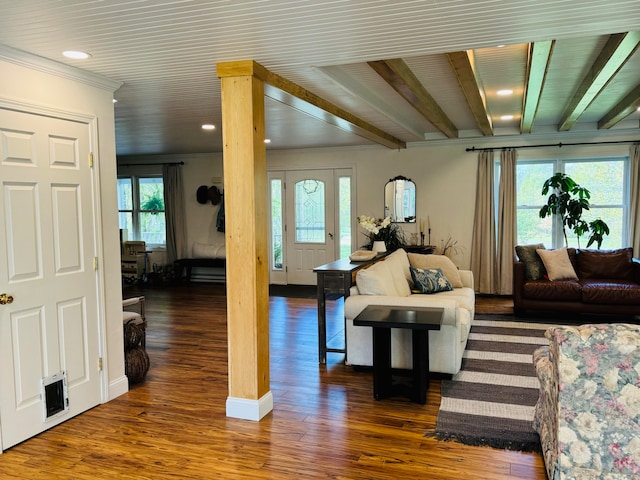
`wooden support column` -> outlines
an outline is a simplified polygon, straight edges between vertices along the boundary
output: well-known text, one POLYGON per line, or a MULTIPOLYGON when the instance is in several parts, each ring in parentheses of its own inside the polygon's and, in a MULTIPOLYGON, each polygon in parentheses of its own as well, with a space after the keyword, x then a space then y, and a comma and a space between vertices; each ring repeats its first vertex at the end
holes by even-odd
POLYGON ((273 399, 270 389, 269 357, 268 268, 267 228, 267 188, 264 113, 264 91, 265 69, 254 61, 223 62, 217 65, 217 75, 221 78, 225 221, 228 347, 228 374, 229 394, 226 404, 227 416, 258 421, 273 409, 273 399))

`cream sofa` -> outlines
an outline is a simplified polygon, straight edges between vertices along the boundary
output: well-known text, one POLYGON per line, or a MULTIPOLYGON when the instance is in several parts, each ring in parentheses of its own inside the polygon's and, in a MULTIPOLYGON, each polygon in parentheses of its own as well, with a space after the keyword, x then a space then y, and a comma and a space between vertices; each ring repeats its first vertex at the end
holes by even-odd
MULTIPOLYGON (((455 375, 459 371, 468 336, 474 316, 475 304, 474 279, 471 271, 459 270, 446 256, 434 255, 407 254, 404 250, 400 249, 368 268, 359 271, 356 277, 356 285, 351 288, 350 295, 344 301, 346 348, 346 364, 354 366, 371 366, 373 360, 371 327, 353 326, 353 320, 367 305, 404 306, 432 306, 445 308, 441 330, 429 332, 429 371, 455 375), (415 287, 410 270, 411 266, 422 269, 440 269, 453 288, 452 290, 428 294, 424 293, 415 293, 415 287)), ((412 339, 410 330, 392 329, 392 368, 412 369, 412 339)))

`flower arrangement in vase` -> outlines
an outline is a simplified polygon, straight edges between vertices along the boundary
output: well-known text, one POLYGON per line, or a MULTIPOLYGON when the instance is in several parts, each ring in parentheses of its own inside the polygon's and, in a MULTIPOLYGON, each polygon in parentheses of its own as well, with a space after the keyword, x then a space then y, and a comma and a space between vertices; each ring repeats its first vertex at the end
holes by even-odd
POLYGON ((392 252, 404 246, 404 231, 396 224, 392 223, 389 215, 383 219, 377 219, 374 217, 362 215, 357 217, 360 226, 365 230, 364 234, 370 241, 362 247, 381 252, 388 251, 392 252), (374 242, 383 242, 377 244, 374 242))

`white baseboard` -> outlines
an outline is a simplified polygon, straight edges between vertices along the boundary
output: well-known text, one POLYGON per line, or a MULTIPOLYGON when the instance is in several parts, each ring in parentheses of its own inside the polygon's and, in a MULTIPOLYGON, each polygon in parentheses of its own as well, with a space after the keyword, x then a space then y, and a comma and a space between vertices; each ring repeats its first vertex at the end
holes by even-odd
POLYGON ((108 401, 112 400, 123 394, 128 392, 129 388, 129 384, 128 379, 124 374, 123 376, 117 379, 109 384, 108 401))
POLYGON ((271 391, 270 391, 258 400, 253 400, 234 397, 228 397, 226 403, 226 415, 229 417, 258 421, 262 419, 267 414, 273 410, 273 397, 271 391))

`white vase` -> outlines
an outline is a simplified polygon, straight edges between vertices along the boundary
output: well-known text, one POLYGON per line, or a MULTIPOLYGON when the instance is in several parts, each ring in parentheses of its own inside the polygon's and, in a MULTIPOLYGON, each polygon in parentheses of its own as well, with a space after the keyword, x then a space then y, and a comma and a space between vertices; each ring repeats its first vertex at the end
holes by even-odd
POLYGON ((386 251, 386 246, 384 241, 374 241, 372 247, 372 251, 379 253, 387 252, 386 251))

